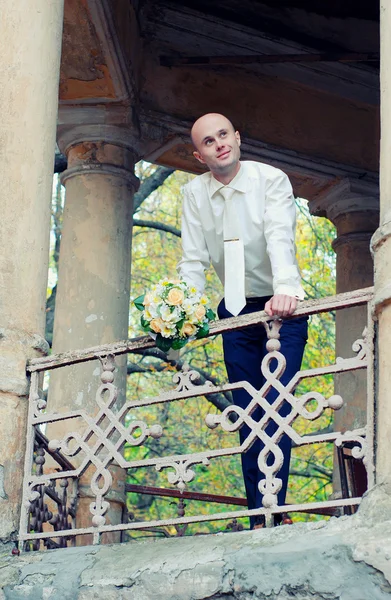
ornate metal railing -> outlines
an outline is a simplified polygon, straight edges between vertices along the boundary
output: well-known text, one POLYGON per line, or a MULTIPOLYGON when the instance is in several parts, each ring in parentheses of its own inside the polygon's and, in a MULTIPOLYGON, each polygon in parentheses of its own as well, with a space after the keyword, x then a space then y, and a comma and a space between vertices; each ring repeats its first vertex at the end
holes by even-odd
MULTIPOLYGON (((116 356, 154 347, 154 340, 144 337, 99 347, 32 360, 27 367, 31 377, 24 486, 19 539, 26 548, 38 548, 41 542, 51 547, 65 545, 77 536, 92 535, 92 543, 99 543, 102 535, 109 533, 173 527, 184 532, 186 524, 234 519, 234 529, 238 518, 253 515, 265 515, 267 525, 272 525, 274 515, 284 512, 304 511, 331 514, 358 506, 360 502, 359 496, 330 499, 326 501, 278 506, 277 499, 280 483, 277 476, 282 459, 278 444, 283 434, 287 434, 296 446, 331 442, 337 447, 349 446, 350 456, 364 461, 369 488, 374 481, 373 444, 373 324, 370 308, 373 290, 370 288, 319 300, 302 302, 295 315, 308 315, 368 304, 368 323, 362 338, 353 345, 354 357, 340 358, 333 364, 299 372, 284 387, 279 380, 286 362, 280 351, 279 333, 280 321, 270 319, 262 312, 216 322, 211 328, 210 335, 263 323, 268 334, 267 354, 262 367, 265 383, 259 391, 245 381, 234 384, 214 385, 209 381, 197 386, 197 374, 186 366, 174 375, 172 388, 155 397, 126 402, 121 406, 117 405, 117 389, 115 385, 116 356), (232 404, 219 414, 207 414, 204 428, 214 429, 219 427, 229 435, 246 423, 251 431, 242 445, 234 445, 186 454, 171 454, 134 460, 124 459, 123 447, 141 447, 149 437, 158 438, 165 434, 161 425, 134 419, 138 408, 185 400, 190 403, 194 398, 245 388, 252 399, 246 410, 232 404), (262 440, 264 447, 257 461, 265 479, 261 482, 264 507, 250 511, 245 508, 187 516, 181 499, 190 493, 184 490, 195 478, 195 465, 209 465, 215 458, 241 455, 257 437, 262 440), (172 518, 136 521, 131 518, 115 524, 106 521, 112 484, 112 464, 127 471, 150 468, 166 473, 167 483, 176 487, 179 503, 177 516, 172 518), (334 394, 327 398, 316 390, 294 397, 294 390, 303 379, 358 370, 367 369, 368 393, 367 425, 353 431, 335 431, 301 435, 293 428, 298 417, 314 422, 327 409, 338 410, 344 403, 342 396, 334 394), (101 383, 96 392, 96 413, 90 416, 83 408, 61 413, 52 412, 40 391, 43 373, 57 368, 99 359, 101 366, 101 383), (89 523, 86 527, 75 524, 76 503, 75 486, 87 469, 91 472, 89 484, 91 498, 89 523), (62 435, 57 439, 43 439, 41 429, 51 423, 62 424, 62 435), (53 460, 62 457, 58 468, 43 472, 44 453, 50 453, 53 460), (277 390, 278 396, 271 405, 264 399, 271 386, 277 390), (278 412, 283 402, 288 402, 292 408, 284 418, 278 412), (252 414, 258 405, 264 410, 260 421, 252 420, 252 414), (269 438, 265 430, 271 420, 279 427, 269 438), (72 421, 84 422, 84 430, 72 431, 72 421), (45 503, 45 495, 55 503, 56 512, 45 503), (74 466, 68 460, 75 455, 78 459, 74 466), (272 360, 277 361, 277 368, 269 369, 272 360), (73 494, 66 493, 70 482, 73 487, 73 494)), ((243 507, 243 502, 231 498, 226 502, 243 507)))

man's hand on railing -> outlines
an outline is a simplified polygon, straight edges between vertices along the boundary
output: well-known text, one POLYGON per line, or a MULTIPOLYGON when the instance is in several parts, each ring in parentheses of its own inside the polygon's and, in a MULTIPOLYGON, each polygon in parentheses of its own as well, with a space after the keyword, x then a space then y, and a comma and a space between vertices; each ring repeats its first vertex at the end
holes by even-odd
POLYGON ((275 294, 265 305, 264 311, 270 316, 286 317, 292 314, 295 310, 297 306, 297 298, 290 296, 282 294, 275 294))

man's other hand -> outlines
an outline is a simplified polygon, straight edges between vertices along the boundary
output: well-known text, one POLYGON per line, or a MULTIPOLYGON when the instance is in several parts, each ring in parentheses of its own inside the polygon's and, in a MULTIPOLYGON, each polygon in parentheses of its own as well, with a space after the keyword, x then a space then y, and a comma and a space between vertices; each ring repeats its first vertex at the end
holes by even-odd
POLYGON ((285 317, 290 315, 296 310, 297 304, 297 298, 290 296, 282 294, 276 294, 266 303, 264 309, 266 313, 270 316, 274 316, 285 317))

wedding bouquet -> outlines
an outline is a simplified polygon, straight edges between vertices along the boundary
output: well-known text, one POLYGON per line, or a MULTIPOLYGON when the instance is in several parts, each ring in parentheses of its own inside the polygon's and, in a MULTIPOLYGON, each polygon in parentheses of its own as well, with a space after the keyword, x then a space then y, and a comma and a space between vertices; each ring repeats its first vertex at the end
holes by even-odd
POLYGON ((149 292, 140 296, 134 300, 134 304, 138 310, 142 311, 141 320, 141 325, 144 331, 150 334, 156 341, 156 346, 165 352, 171 349, 177 350, 183 347, 189 340, 202 338, 207 336, 209 332, 209 322, 215 320, 215 313, 208 306, 208 298, 204 295, 199 293, 196 288, 189 285, 184 281, 172 279, 163 279, 153 286, 149 292))

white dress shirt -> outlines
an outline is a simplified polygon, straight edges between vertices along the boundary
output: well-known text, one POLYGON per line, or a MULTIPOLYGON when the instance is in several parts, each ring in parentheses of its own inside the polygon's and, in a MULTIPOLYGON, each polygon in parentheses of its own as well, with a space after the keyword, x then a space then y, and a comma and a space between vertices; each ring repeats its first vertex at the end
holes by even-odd
MULTIPOLYGON (((284 294, 304 299, 304 292, 296 259, 295 237, 296 211, 292 188, 288 178, 282 171, 274 167, 254 161, 243 161, 235 178, 229 183, 229 187, 235 189, 233 197, 238 216, 245 257, 245 289, 246 297, 259 297, 280 294, 284 294)), ((205 285, 205 270, 212 264, 224 286, 224 255, 223 222, 224 200, 219 190, 224 186, 208 172, 197 177, 184 187, 184 196, 182 212, 182 238, 183 256, 177 267, 182 278, 202 292, 205 285)))

